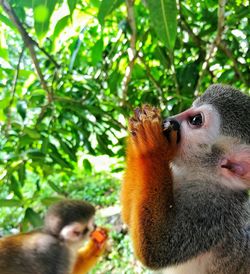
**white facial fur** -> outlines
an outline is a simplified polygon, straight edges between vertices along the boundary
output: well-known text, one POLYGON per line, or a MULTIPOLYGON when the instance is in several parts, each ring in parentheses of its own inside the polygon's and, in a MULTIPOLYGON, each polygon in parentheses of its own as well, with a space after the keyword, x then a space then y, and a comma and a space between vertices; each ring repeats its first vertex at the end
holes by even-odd
POLYGON ((91 233, 94 229, 94 221, 92 217, 87 223, 75 222, 72 223, 66 226, 61 230, 60 234, 60 238, 70 243, 74 243, 87 239, 90 235, 91 233))
POLYGON ((213 106, 209 104, 205 104, 201 106, 197 107, 194 102, 193 106, 191 108, 184 112, 170 118, 177 120, 180 124, 181 139, 180 144, 180 150, 179 157, 183 160, 192 161, 192 156, 198 154, 201 149, 204 153, 204 145, 208 145, 213 144, 220 133, 220 125, 221 125, 219 113, 217 111, 213 106), (201 114, 203 122, 202 126, 198 127, 193 126, 190 122, 191 117, 193 117, 198 114, 201 114))
POLYGON ((171 118, 179 122, 181 136, 179 152, 173 164, 173 169, 175 180, 178 183, 184 181, 203 178, 205 180, 212 181, 216 181, 232 189, 240 189, 249 188, 250 184, 250 173, 249 168, 250 164, 249 155, 250 155, 249 146, 242 144, 235 138, 221 135, 220 126, 221 128, 221 122, 219 112, 210 104, 206 104, 199 106, 197 106, 195 101, 193 105, 190 109, 171 118), (202 119, 202 123, 198 126, 194 125, 190 122, 195 115, 201 115, 202 119), (219 159, 212 159, 213 152, 212 149, 216 147, 219 148, 222 154, 219 159), (224 163, 231 163, 227 168, 224 163), (230 169, 230 165, 235 170, 230 169))

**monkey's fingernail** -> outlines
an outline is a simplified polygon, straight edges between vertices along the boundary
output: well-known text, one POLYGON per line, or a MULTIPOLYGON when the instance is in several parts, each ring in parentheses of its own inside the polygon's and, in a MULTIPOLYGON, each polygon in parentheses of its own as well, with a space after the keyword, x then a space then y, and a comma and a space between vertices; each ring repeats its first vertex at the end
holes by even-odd
POLYGON ((170 121, 167 121, 163 123, 163 131, 167 130, 171 125, 170 121))
POLYGON ((139 107, 138 107, 134 110, 134 114, 136 118, 140 118, 139 117, 141 113, 141 111, 139 107))

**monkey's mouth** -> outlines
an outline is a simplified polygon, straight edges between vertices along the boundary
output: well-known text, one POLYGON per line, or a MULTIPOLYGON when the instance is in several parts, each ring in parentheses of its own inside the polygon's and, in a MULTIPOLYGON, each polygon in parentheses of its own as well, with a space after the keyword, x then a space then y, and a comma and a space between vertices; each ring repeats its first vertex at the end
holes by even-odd
POLYGON ((170 132, 174 130, 175 131, 177 131, 177 143, 179 143, 181 138, 180 127, 180 125, 178 121, 174 120, 166 120, 168 121, 164 121, 162 126, 163 128, 163 133, 170 142, 170 132))

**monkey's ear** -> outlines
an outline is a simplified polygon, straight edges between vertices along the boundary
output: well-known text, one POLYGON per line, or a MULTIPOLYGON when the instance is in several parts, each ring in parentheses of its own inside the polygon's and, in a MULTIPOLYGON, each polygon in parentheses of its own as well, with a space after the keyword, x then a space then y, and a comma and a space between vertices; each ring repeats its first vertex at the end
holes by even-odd
POLYGON ((230 176, 230 177, 234 176, 241 179, 243 183, 245 188, 250 188, 250 150, 249 148, 246 148, 235 151, 227 157, 223 158, 221 162, 222 173, 227 177, 230 176))

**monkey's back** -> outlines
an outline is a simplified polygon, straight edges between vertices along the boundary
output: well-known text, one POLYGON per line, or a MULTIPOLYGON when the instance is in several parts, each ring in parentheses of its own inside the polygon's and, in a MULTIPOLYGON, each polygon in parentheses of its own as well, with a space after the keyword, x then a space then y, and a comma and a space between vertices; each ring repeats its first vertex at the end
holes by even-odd
POLYGON ((63 274, 69 274, 68 264, 69 265, 67 258, 69 258, 69 252, 66 246, 62 243, 56 238, 52 236, 42 232, 31 232, 31 233, 16 235, 0 239, 0 273, 3 274, 63 274))

